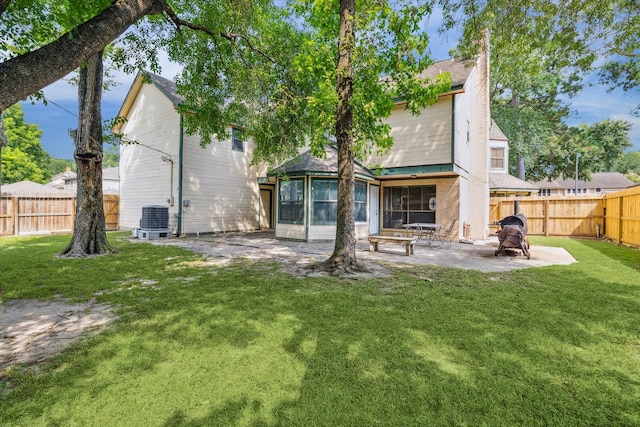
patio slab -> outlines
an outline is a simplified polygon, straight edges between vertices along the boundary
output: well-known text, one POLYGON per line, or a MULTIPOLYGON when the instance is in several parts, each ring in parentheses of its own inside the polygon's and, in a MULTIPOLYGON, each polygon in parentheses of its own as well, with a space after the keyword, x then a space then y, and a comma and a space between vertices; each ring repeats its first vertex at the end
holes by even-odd
MULTIPOLYGON (((388 244, 380 247, 380 252, 370 252, 368 240, 358 240, 356 250, 358 259, 364 261, 376 261, 413 264, 425 264, 476 270, 484 272, 498 272, 524 268, 571 264, 577 261, 565 249, 556 247, 534 246, 530 247, 531 259, 528 259, 517 251, 506 251, 498 256, 494 255, 498 245, 497 237, 482 241, 476 241, 472 243, 452 243, 451 248, 444 246, 431 248, 423 241, 418 241, 415 247, 415 255, 406 256, 402 245, 388 244)), ((151 241, 157 244, 174 244, 187 247, 197 252, 220 257, 244 257, 256 259, 270 258, 283 260, 290 258, 324 261, 333 253, 334 242, 307 242, 276 240, 273 232, 260 232, 209 234, 199 236, 158 241, 151 241)))

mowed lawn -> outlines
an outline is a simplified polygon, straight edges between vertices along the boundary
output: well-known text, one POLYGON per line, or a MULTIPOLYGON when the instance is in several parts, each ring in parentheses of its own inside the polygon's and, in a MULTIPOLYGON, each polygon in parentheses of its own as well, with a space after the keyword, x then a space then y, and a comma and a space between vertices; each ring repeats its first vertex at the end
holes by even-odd
POLYGON ((534 268, 504 273, 483 273, 460 269, 408 265, 381 279, 298 278, 280 272, 278 264, 240 261, 224 266, 180 248, 129 242, 124 232, 109 235, 119 253, 88 259, 56 259, 54 255, 68 243, 69 236, 0 239, 0 280, 4 300, 19 298, 53 298, 57 294, 74 301, 93 298, 116 307, 119 318, 100 334, 81 341, 42 367, 16 367, 0 374, 0 426, 444 426, 627 426, 640 425, 640 251, 604 242, 532 238, 532 245, 564 246, 579 262, 572 265, 534 268))

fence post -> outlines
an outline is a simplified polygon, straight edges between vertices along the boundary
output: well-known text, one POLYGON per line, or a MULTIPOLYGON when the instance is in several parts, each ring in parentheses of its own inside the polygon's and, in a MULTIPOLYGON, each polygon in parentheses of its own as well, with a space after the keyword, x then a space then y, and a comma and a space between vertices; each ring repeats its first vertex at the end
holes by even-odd
POLYGON ((75 230, 76 205, 76 201, 77 197, 72 197, 71 200, 71 228, 73 234, 75 230))
POLYGON ((544 234, 545 236, 549 236, 549 200, 545 200, 543 205, 544 213, 544 234))
POLYGON ((619 202, 618 223, 618 244, 622 244, 623 230, 623 201, 624 197, 620 196, 618 198, 619 202))
POLYGON ((19 235, 19 198, 17 197, 13 197, 12 200, 14 214, 13 217, 13 226, 14 234, 15 236, 19 235))

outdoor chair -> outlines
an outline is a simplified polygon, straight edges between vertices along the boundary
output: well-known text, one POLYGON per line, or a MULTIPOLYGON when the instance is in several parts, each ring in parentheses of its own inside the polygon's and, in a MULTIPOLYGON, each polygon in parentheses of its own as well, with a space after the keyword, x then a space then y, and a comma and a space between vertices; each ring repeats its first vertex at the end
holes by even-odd
POLYGON ((444 246, 445 242, 447 242, 449 248, 451 248, 451 236, 456 225, 457 219, 453 219, 449 227, 445 228, 442 227, 433 233, 433 240, 441 242, 444 246))

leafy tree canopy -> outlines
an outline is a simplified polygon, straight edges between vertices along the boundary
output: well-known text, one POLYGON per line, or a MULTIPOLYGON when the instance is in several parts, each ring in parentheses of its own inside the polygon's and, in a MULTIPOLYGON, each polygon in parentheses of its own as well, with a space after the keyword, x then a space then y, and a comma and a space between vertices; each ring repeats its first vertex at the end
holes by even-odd
POLYGON ((2 150, 2 182, 9 183, 26 180, 45 184, 51 175, 48 168, 50 157, 41 144, 40 139, 42 132, 37 125, 26 123, 24 117, 21 104, 15 104, 3 113, 5 132, 8 146, 2 150))
POLYGON ((640 151, 633 152, 624 153, 621 157, 617 159, 614 165, 614 170, 624 174, 631 180, 634 182, 640 182, 640 151))
MULTIPOLYGON (((517 176, 531 178, 556 173, 561 167, 538 167, 539 156, 547 155, 562 159, 563 153, 550 153, 561 145, 573 146, 578 132, 563 124, 571 111, 566 103, 584 87, 587 77, 596 72, 601 75, 601 82, 630 91, 638 91, 638 58, 640 31, 640 11, 635 2, 624 0, 605 2, 593 0, 579 2, 548 0, 535 0, 526 2, 470 0, 444 0, 445 27, 462 26, 463 38, 455 54, 463 56, 473 55, 482 30, 489 28, 491 36, 491 86, 492 112, 498 124, 510 139, 512 153, 520 160, 513 166, 524 165, 527 171, 518 169, 517 176)), ((612 152, 621 154, 620 146, 612 152)), ((624 141, 616 135, 615 141, 624 141)))
MULTIPOLYGON (((214 6, 205 1, 188 1, 192 22, 207 28, 210 32, 180 32, 162 42, 172 60, 185 66, 177 80, 179 91, 187 99, 182 109, 190 112, 185 118, 185 126, 190 133, 199 132, 207 142, 213 134, 223 138, 228 131, 227 123, 242 125, 258 144, 254 161, 265 160, 277 162, 296 154, 299 148, 309 144, 316 155, 323 155, 325 144, 335 140, 336 105, 338 101, 336 90, 338 48, 339 2, 299 0, 288 7, 278 7, 269 1, 233 2, 233 6, 221 1, 214 6), (223 39, 232 34, 250 35, 233 37, 232 44, 223 39), (219 20, 221 15, 231 17, 226 20, 219 20)), ((360 158, 364 158, 369 150, 387 150, 392 144, 388 127, 383 121, 390 113, 396 99, 400 97, 406 100, 408 108, 417 113, 419 109, 435 101, 437 94, 450 88, 450 79, 446 74, 427 84, 416 79, 415 74, 431 64, 426 52, 428 38, 419 25, 431 11, 424 2, 403 0, 396 2, 358 1, 355 25, 357 34, 354 57, 354 93, 351 101, 354 111, 354 148, 360 158)), ((127 52, 140 52, 157 47, 139 43, 139 34, 148 34, 149 27, 139 26, 139 33, 126 37, 127 52)), ((178 13, 184 6, 177 2, 172 5, 178 13)), ((147 54, 133 53, 143 59, 147 54)), ((159 24, 154 17, 149 22, 159 24)))
POLYGON ((546 133, 545 144, 541 145, 539 151, 528 153, 527 158, 527 176, 532 180, 553 179, 558 177, 571 178, 575 177, 575 170, 576 156, 578 160, 578 170, 580 179, 588 179, 592 173, 613 170, 619 158, 623 156, 623 151, 631 146, 628 136, 630 122, 606 120, 589 125, 581 125, 577 127, 567 127, 558 133, 552 132, 546 133))

